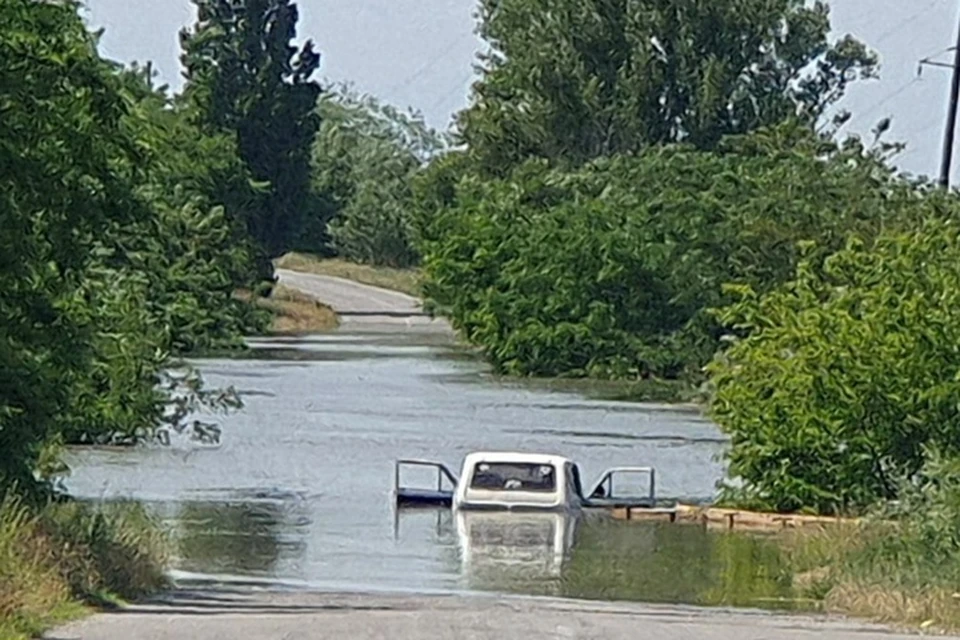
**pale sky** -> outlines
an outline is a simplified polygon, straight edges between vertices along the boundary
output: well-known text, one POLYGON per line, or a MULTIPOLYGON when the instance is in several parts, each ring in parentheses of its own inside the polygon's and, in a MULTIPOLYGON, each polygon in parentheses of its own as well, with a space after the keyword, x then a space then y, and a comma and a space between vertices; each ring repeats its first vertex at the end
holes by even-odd
MULTIPOLYGON (((422 112, 431 126, 446 128, 453 113, 466 106, 479 41, 474 34, 474 0, 299 0, 301 37, 314 39, 322 55, 322 77, 332 82, 350 81, 357 87, 399 107, 412 107, 422 112)), ((914 174, 938 175, 940 152, 951 70, 929 66, 917 77, 918 60, 930 56, 944 62, 952 62, 952 54, 947 52, 956 39, 958 8, 956 0, 835 0, 831 3, 834 29, 838 35, 853 33, 881 55, 881 79, 853 87, 843 105, 856 116, 846 129, 867 136, 874 123, 886 116, 894 118, 888 139, 906 142, 909 147, 897 160, 899 167, 914 174)), ((151 60, 161 74, 161 81, 176 89, 180 87, 178 30, 193 21, 193 9, 188 0, 86 0, 88 21, 92 27, 105 27, 101 48, 104 55, 123 62, 151 60)))

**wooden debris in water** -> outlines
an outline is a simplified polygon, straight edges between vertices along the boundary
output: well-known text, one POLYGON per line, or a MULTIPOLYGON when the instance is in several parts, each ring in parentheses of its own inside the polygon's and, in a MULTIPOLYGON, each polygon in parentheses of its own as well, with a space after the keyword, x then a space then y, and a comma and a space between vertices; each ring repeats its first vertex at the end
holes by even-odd
POLYGON ((613 510, 612 514, 615 519, 643 522, 671 522, 702 525, 714 529, 760 531, 773 531, 811 527, 821 527, 845 524, 856 524, 859 520, 833 517, 754 512, 743 510, 693 506, 680 504, 674 508, 666 509, 623 508, 613 510))

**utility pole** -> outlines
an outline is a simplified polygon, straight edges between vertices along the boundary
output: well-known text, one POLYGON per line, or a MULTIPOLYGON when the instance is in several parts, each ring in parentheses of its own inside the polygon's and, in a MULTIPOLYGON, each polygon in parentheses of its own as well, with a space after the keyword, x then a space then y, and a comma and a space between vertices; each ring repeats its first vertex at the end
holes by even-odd
POLYGON ((958 106, 958 100, 960 100, 960 27, 958 27, 957 42, 954 51, 955 56, 953 65, 950 98, 943 148, 940 179, 940 186, 945 189, 949 189, 951 167, 953 154, 958 106))

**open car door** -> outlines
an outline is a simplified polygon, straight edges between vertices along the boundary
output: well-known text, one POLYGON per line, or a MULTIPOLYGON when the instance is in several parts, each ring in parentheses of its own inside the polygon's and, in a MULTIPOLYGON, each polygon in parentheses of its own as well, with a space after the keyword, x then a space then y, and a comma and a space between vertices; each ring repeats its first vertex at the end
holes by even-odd
POLYGON ((609 469, 603 473, 591 492, 583 497, 584 506, 589 507, 620 508, 652 508, 656 506, 656 473, 653 467, 617 467, 609 469), (645 488, 636 490, 634 481, 638 478, 645 479, 645 488))
POLYGON ((395 462, 394 486, 394 494, 397 507, 432 506, 451 506, 458 482, 456 477, 444 463, 431 461, 415 459, 402 459, 395 462), (404 468, 432 468, 436 470, 436 482, 427 487, 405 486, 402 481, 402 472, 404 468))

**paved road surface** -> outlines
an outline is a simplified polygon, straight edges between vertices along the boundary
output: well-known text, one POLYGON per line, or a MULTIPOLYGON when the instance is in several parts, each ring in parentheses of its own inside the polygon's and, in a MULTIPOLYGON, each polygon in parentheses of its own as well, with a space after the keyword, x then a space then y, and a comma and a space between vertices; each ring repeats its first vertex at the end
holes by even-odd
POLYGON ((410 330, 451 333, 450 324, 442 319, 432 319, 425 314, 418 299, 402 293, 362 284, 336 277, 317 275, 280 269, 276 271, 281 284, 298 289, 328 305, 340 316, 342 326, 348 331, 373 330, 405 331, 410 330))
POLYGON ((54 631, 44 636, 48 640, 299 640, 313 639, 350 640, 396 639, 401 640, 556 640, 561 639, 594 640, 863 640, 870 638, 899 640, 915 636, 890 633, 876 626, 810 616, 785 616, 746 611, 714 610, 680 607, 594 603, 548 599, 441 596, 406 596, 268 593, 249 594, 235 593, 182 593, 165 602, 97 616, 54 631))

